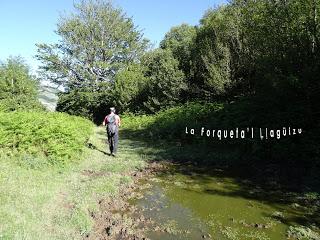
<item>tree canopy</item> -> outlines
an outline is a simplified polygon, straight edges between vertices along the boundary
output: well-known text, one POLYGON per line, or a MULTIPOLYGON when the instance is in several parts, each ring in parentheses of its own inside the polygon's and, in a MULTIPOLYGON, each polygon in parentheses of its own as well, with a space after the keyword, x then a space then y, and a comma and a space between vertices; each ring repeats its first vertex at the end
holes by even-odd
POLYGON ((85 1, 83 0, 78 3, 74 4, 75 10, 73 13, 61 17, 58 24, 56 32, 61 39, 59 43, 53 44, 38 44, 38 52, 37 57, 43 64, 41 67, 43 76, 67 88, 67 90, 72 90, 82 88, 87 88, 96 91, 104 90, 110 88, 114 82, 116 73, 127 65, 138 61, 139 57, 148 47, 148 43, 141 32, 134 24, 132 19, 126 16, 122 10, 113 6, 110 1, 95 0, 85 1))
POLYGON ((161 42, 159 48, 148 50, 148 44, 143 35, 121 9, 115 8, 109 1, 97 0, 85 0, 75 5, 75 11, 61 18, 59 22, 57 32, 61 39, 58 44, 40 44, 38 57, 43 63, 42 68, 44 77, 66 86, 66 92, 61 95, 57 108, 67 112, 70 106, 68 98, 81 99, 83 111, 70 111, 76 114, 99 119, 107 106, 116 105, 120 111, 149 113, 158 111, 164 108, 190 101, 203 101, 210 102, 220 100, 231 101, 241 96, 253 97, 263 104, 275 106, 281 101, 288 107, 292 102, 304 106, 310 119, 319 110, 317 105, 320 82, 316 79, 319 74, 319 13, 320 3, 314 0, 274 1, 234 0, 223 6, 207 10, 196 27, 184 24, 171 28, 161 42))
POLYGON ((10 57, 4 62, 0 64, 0 111, 30 110, 37 109, 43 109, 38 99, 38 82, 35 77, 30 74, 29 68, 21 57, 10 57))
POLYGON ((173 106, 178 103, 181 98, 182 92, 186 90, 185 76, 182 70, 179 69, 179 64, 178 60, 174 58, 170 50, 157 49, 153 51, 146 54, 142 59, 142 63, 145 67, 144 75, 148 78, 148 81, 145 89, 142 90, 142 92, 146 97, 143 102, 144 107, 146 107, 147 112, 155 113, 163 108, 173 106))

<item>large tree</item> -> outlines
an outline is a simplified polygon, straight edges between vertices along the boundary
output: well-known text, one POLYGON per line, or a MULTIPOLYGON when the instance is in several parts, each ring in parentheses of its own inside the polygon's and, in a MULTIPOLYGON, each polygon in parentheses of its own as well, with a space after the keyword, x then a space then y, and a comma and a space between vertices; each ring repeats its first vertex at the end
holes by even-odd
POLYGON ((229 45, 227 41, 224 41, 224 35, 226 31, 224 28, 219 28, 222 22, 227 20, 224 9, 220 8, 213 11, 207 12, 201 21, 201 25, 198 27, 192 54, 192 89, 194 90, 198 97, 210 99, 218 96, 224 94, 231 81, 231 70, 230 66, 231 62, 231 54, 229 45))
POLYGON ((182 92, 187 89, 184 72, 178 68, 179 62, 173 56, 171 50, 164 50, 160 48, 153 51, 147 52, 142 59, 142 63, 144 67, 144 75, 147 79, 144 90, 141 90, 143 104, 147 111, 153 113, 165 108, 175 105, 180 102, 182 92))
POLYGON ((32 110, 38 110, 43 109, 38 99, 38 82, 35 77, 31 75, 29 71, 29 67, 25 64, 23 59, 19 57, 10 57, 4 62, 0 64, 0 111, 32 110))
POLYGON ((114 105, 117 106, 120 111, 136 111, 139 103, 140 92, 144 89, 149 79, 145 77, 144 72, 145 69, 142 64, 130 64, 127 68, 122 70, 116 75, 115 88, 113 93, 114 105))
POLYGON ((319 98, 320 86, 319 82, 320 62, 320 2, 313 0, 299 0, 273 1, 235 0, 232 5, 240 9, 241 17, 241 27, 246 39, 243 43, 248 50, 246 55, 242 55, 242 59, 247 59, 247 68, 253 70, 249 78, 256 95, 265 100, 262 104, 278 105, 279 108, 298 106, 305 111, 305 120, 309 121, 308 125, 313 124, 318 116, 319 109, 319 98))
POLYGON ((193 42, 196 35, 196 28, 187 24, 181 24, 181 25, 173 27, 170 30, 165 36, 163 40, 160 43, 160 47, 164 49, 168 49, 172 51, 173 56, 179 61, 179 68, 184 72, 187 77, 190 75, 191 61, 191 47, 193 42))
POLYGON ((213 9, 208 9, 200 21, 195 40, 192 55, 192 69, 193 77, 192 81, 200 93, 205 96, 214 97, 221 95, 228 97, 241 94, 249 94, 253 91, 250 82, 250 76, 252 75, 254 62, 249 52, 247 41, 248 36, 244 32, 242 24, 243 14, 242 9, 242 5, 230 2, 230 4, 213 9))
POLYGON ((38 44, 38 51, 37 58, 44 64, 40 67, 43 77, 65 87, 70 91, 77 89, 89 89, 89 91, 102 91, 113 87, 114 79, 116 73, 129 63, 136 62, 142 52, 144 52, 148 45, 147 40, 143 39, 143 34, 136 28, 131 18, 127 17, 122 10, 113 6, 109 1, 99 0, 82 0, 81 2, 74 5, 75 12, 61 17, 57 27, 56 33, 60 36, 61 40, 57 43, 53 44, 38 44))

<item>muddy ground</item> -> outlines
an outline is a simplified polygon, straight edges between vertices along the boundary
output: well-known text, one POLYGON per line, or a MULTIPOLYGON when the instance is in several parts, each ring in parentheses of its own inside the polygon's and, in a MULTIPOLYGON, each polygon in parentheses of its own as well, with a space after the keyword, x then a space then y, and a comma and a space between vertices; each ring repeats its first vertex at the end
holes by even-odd
POLYGON ((141 180, 148 178, 154 175, 158 172, 167 169, 165 165, 155 162, 153 162, 148 164, 145 168, 137 171, 128 172, 123 174, 133 178, 133 183, 124 185, 119 189, 119 193, 114 197, 110 197, 105 199, 101 199, 99 202, 100 211, 97 213, 92 213, 91 216, 95 222, 94 227, 91 233, 85 237, 85 239, 96 240, 147 240, 145 233, 150 229, 157 229, 157 231, 166 231, 149 219, 146 219, 143 215, 141 211, 129 203, 129 199, 143 197, 138 194, 145 186, 137 183, 141 180))

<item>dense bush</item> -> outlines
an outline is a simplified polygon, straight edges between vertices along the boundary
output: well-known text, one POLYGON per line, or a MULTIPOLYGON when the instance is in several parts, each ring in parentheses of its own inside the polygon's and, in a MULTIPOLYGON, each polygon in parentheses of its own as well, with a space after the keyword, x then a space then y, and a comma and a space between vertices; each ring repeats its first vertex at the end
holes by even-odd
POLYGON ((137 136, 144 136, 148 135, 154 138, 160 138, 174 140, 182 140, 186 139, 185 128, 187 125, 190 128, 199 128, 199 126, 203 126, 208 125, 208 117, 212 116, 216 112, 220 111, 225 106, 221 103, 202 103, 192 102, 179 106, 160 111, 153 115, 142 115, 138 116, 130 115, 125 115, 123 118, 123 129, 130 131, 137 136))
POLYGON ((59 93, 59 99, 57 104, 56 111, 61 112, 65 112, 71 115, 80 116, 84 117, 88 119, 93 120, 93 113, 95 108, 95 104, 98 100, 97 95, 93 95, 89 92, 80 91, 71 91, 67 93, 59 93))
MULTIPOLYGON (((86 142, 92 131, 92 123, 89 121, 79 117, 71 116, 61 113, 53 113, 43 112, 39 113, 35 112, 13 112, 11 113, 2 113, 0 116, 0 148, 1 152, 20 157, 21 164, 26 164, 22 161, 37 161, 42 163, 40 164, 57 165, 63 165, 70 161, 76 160, 76 158, 83 149, 86 142)), ((31 165, 38 164, 33 162, 31 165)))
POLYGON ((88 119, 99 125, 101 124, 104 118, 109 112, 109 108, 113 106, 117 106, 117 111, 126 110, 120 105, 115 105, 115 97, 118 95, 112 95, 112 92, 108 91, 98 93, 94 93, 94 94, 86 89, 79 91, 75 90, 68 92, 59 94, 59 98, 57 104, 56 111, 60 112, 64 112, 76 116, 80 116, 88 119))
POLYGON ((5 98, 0 99, 0 112, 22 111, 44 111, 45 109, 43 105, 38 101, 38 99, 28 96, 24 95, 15 95, 11 94, 5 98))
MULTIPOLYGON (((261 107, 260 102, 261 98, 254 101, 251 99, 241 99, 233 103, 191 103, 161 111, 154 115, 126 116, 123 119, 123 128, 136 137, 141 137, 145 140, 152 139, 156 141, 160 139, 166 139, 166 141, 179 141, 183 146, 204 144, 207 153, 216 152, 222 159, 226 151, 233 154, 238 161, 244 164, 251 164, 254 160, 258 164, 266 163, 273 164, 287 168, 289 166, 299 166, 310 169, 314 166, 318 165, 319 150, 319 143, 318 130, 305 124, 304 119, 304 112, 303 108, 296 105, 291 108, 282 108, 281 113, 276 104, 270 105, 268 109, 261 107), (270 139, 267 141, 262 141, 256 131, 254 140, 250 138, 242 139, 225 139, 219 140, 204 136, 200 136, 200 131, 201 127, 218 130, 253 127, 257 130, 259 127, 264 128, 275 129, 285 127, 297 127, 302 128, 304 132, 301 136, 282 137, 281 139, 270 139), (186 126, 189 130, 193 127, 197 133, 193 136, 185 133, 186 126)), ((217 157, 214 161, 218 161, 217 157)))

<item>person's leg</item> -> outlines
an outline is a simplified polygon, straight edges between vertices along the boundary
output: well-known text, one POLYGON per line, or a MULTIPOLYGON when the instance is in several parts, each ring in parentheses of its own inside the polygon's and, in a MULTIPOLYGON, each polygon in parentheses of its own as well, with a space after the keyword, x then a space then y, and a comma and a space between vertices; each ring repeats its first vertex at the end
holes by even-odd
POLYGON ((107 136, 108 136, 108 141, 110 153, 111 155, 113 152, 113 137, 109 132, 107 136))
POLYGON ((118 131, 116 131, 113 137, 114 139, 114 148, 113 151, 115 155, 117 153, 118 143, 118 137, 119 139, 118 131))
POLYGON ((114 139, 114 134, 112 134, 111 137, 111 150, 112 148, 111 154, 115 153, 114 152, 114 142, 115 144, 114 139))

